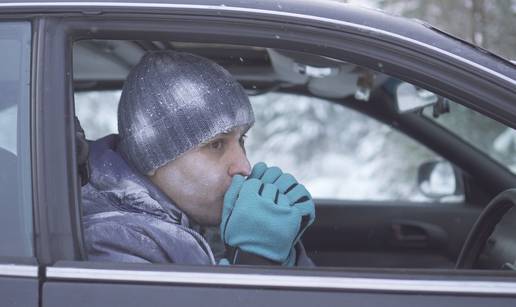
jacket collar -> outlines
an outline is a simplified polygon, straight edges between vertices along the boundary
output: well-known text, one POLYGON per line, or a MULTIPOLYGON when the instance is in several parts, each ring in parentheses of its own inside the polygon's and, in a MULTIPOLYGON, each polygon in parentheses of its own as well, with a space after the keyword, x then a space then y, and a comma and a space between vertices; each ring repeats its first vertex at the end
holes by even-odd
POLYGON ((127 163, 117 151, 118 135, 113 134, 89 143, 90 151, 89 160, 91 171, 91 175, 89 184, 96 188, 97 191, 110 199, 119 210, 149 214, 174 223, 183 225, 189 227, 189 222, 187 216, 181 212, 169 197, 167 196, 146 177, 138 172, 127 163))

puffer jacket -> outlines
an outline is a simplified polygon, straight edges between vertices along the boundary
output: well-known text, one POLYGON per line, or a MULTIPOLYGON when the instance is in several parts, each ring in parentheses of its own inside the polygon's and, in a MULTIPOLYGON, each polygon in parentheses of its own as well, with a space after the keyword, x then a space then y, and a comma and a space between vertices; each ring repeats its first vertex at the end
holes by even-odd
MULTIPOLYGON (((116 150, 118 135, 111 135, 90 143, 90 167, 91 175, 89 183, 82 188, 82 215, 83 231, 88 258, 92 261, 193 264, 217 264, 208 243, 192 226, 187 216, 176 207, 174 203, 147 178, 131 168, 116 150)), ((305 266, 314 265, 306 255, 303 246, 296 246, 298 265, 305 266)))

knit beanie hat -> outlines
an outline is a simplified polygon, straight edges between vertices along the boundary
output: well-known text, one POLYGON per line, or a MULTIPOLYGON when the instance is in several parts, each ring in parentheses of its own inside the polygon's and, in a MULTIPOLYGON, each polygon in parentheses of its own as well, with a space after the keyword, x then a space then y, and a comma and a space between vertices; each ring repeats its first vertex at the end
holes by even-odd
POLYGON ((120 139, 118 150, 125 160, 143 174, 149 174, 158 168, 175 159, 182 154, 219 134, 240 126, 249 127, 254 123, 254 114, 248 98, 242 86, 223 68, 211 60, 188 53, 169 51, 159 51, 146 54, 129 74, 124 84, 118 109, 118 128, 120 139))

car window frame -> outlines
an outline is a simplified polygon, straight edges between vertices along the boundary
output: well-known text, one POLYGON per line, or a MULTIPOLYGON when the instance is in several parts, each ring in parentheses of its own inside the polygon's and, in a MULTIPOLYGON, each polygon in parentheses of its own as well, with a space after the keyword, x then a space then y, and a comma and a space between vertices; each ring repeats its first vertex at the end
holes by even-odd
POLYGON ((18 191, 24 194, 21 199, 26 202, 31 211, 23 222, 29 224, 32 229, 30 247, 32 249, 30 255, 24 255, 0 256, 0 292, 4 302, 15 302, 27 306, 37 306, 39 299, 39 287, 41 274, 35 250, 37 230, 35 226, 35 199, 32 198, 34 189, 32 155, 33 151, 32 142, 32 116, 34 83, 32 82, 34 41, 34 28, 31 19, 26 16, 10 16, 6 18, 0 14, 0 22, 15 23, 24 23, 27 29, 23 30, 21 39, 28 40, 29 44, 28 49, 21 51, 29 57, 27 60, 28 67, 23 68, 27 70, 29 83, 27 93, 24 93, 27 99, 23 101, 24 105, 18 105, 17 114, 17 123, 19 126, 17 134, 17 153, 20 159, 17 167, 17 171, 24 170, 20 178, 16 184, 24 186, 18 191), (19 139, 20 135, 24 135, 21 143, 19 139))

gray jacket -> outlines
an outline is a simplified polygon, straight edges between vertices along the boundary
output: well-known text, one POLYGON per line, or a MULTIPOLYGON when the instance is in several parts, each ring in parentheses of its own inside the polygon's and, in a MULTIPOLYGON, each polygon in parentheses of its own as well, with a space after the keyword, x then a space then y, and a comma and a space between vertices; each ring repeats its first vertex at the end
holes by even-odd
MULTIPOLYGON (((212 251, 204 238, 192 228, 187 216, 174 205, 171 200, 147 179, 129 166, 116 150, 118 136, 111 135, 90 144, 90 165, 91 175, 89 183, 82 188, 82 216, 83 230, 88 259, 95 261, 196 264, 216 264, 212 251)), ((298 253, 298 265, 308 266, 313 265, 300 244, 296 249, 298 253)))

